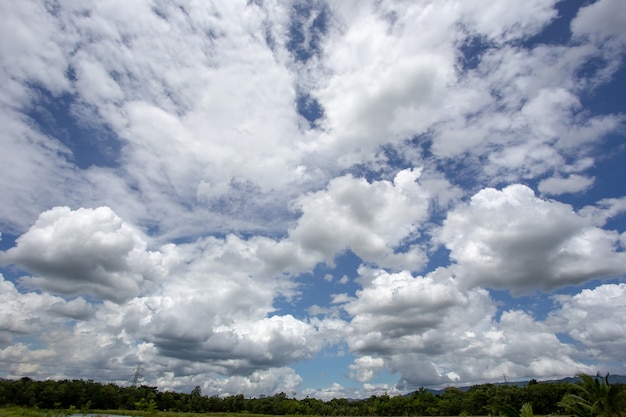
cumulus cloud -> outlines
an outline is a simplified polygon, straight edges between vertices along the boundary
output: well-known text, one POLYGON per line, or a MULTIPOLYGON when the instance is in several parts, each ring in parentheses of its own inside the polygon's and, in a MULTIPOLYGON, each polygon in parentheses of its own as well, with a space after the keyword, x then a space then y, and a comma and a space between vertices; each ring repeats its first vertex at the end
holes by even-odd
POLYGON ((352 388, 347 388, 338 383, 334 383, 330 385, 330 386, 318 389, 314 389, 310 388, 303 391, 303 395, 309 396, 327 401, 331 400, 334 398, 358 398, 363 394, 357 389, 352 388))
POLYGON ((323 127, 327 133, 322 136, 317 148, 329 151, 338 156, 342 165, 348 166, 356 161, 371 159, 377 147, 385 143, 394 143, 423 132, 438 116, 436 109, 440 108, 447 84, 454 81, 454 50, 451 44, 452 27, 456 16, 452 7, 439 12, 419 4, 398 6, 389 1, 357 8, 344 4, 330 4, 332 12, 343 25, 329 33, 323 47, 326 57, 323 69, 317 76, 312 93, 323 107, 325 116, 323 127))
POLYGON ((554 299, 561 306, 551 314, 548 321, 552 326, 554 332, 565 333, 582 344, 587 355, 604 362, 624 363, 625 355, 622 347, 624 343, 625 326, 620 318, 626 313, 626 304, 625 300, 626 290, 626 284, 620 283, 618 284, 605 284, 592 289, 584 289, 579 293, 572 296, 564 295, 555 295, 554 299))
POLYGON ((479 333, 466 333, 463 338, 467 345, 461 351, 470 358, 460 368, 458 372, 462 379, 467 378, 467 370, 470 374, 476 372, 478 367, 483 367, 482 376, 486 379, 497 378, 498 374, 525 376, 530 375, 544 376, 569 375, 573 370, 577 370, 589 372, 589 368, 576 359, 577 355, 575 349, 561 342, 551 328, 544 323, 536 320, 527 312, 516 310, 504 311, 498 322, 494 321, 491 328, 479 333))
MULTIPOLYGON (((226 318, 220 315, 211 317, 210 312, 183 315, 191 311, 178 308, 174 311, 170 310, 161 311, 147 322, 146 337, 155 347, 160 355, 184 360, 212 364, 216 372, 225 375, 247 375, 258 369, 281 367, 293 362, 311 357, 322 348, 323 339, 316 338, 317 334, 315 327, 289 316, 273 316, 262 320, 232 321, 226 324, 220 324, 218 320, 226 318), (203 316, 205 321, 201 327, 194 323, 203 316), (176 330, 170 327, 176 322, 176 330)), ((192 309, 202 310, 203 306, 197 299, 189 303, 192 309)))
POLYGON ((462 306, 467 302, 466 296, 459 291, 450 277, 443 277, 444 272, 440 271, 427 277, 414 277, 406 271, 394 274, 381 271, 361 270, 362 290, 357 291, 356 298, 345 304, 344 309, 356 318, 351 321, 352 326, 360 329, 356 333, 360 338, 367 339, 367 343, 355 341, 353 348, 360 351, 360 345, 369 350, 369 343, 378 343, 386 349, 393 350, 407 344, 413 344, 415 349, 426 348, 424 336, 428 330, 437 327, 446 316, 441 313, 453 306, 462 306), (416 337, 411 340, 402 340, 402 335, 411 334, 416 337))
POLYGON ((87 320, 95 314, 94 308, 87 303, 84 299, 79 297, 69 301, 46 293, 40 294, 33 292, 21 293, 12 282, 7 280, 0 273, 0 317, 0 344, 5 345, 12 341, 14 336, 30 335, 34 336, 47 327, 68 319, 79 320, 87 320))
MULTIPOLYGON (((72 358, 75 363, 107 365, 118 373, 121 365, 132 366, 133 361, 151 361, 158 357, 166 361, 165 370, 175 370, 169 385, 184 384, 179 378, 195 378, 199 374, 217 375, 224 386, 212 385, 212 389, 226 390, 241 386, 249 392, 264 392, 275 381, 277 389, 297 385, 300 378, 285 366, 296 361, 311 358, 326 344, 337 341, 337 325, 327 321, 298 320, 291 315, 275 315, 273 303, 278 296, 292 297, 296 291, 288 276, 313 266, 305 259, 286 262, 284 258, 295 253, 292 244, 261 237, 245 240, 231 234, 223 239, 207 238, 193 243, 163 246, 158 252, 150 252, 142 235, 107 208, 71 210, 63 207, 45 212, 31 229, 16 240, 16 246, 3 253, 4 261, 13 263, 39 275, 20 279, 24 283, 48 291, 64 294, 93 294, 112 301, 93 307, 80 298, 68 302, 50 295, 49 313, 68 318, 91 320, 64 331, 64 336, 48 336, 50 346, 72 358), (82 347, 95 342, 106 348, 111 360, 97 352, 85 353, 82 347), (138 353, 129 353, 139 340, 142 347, 138 353), (73 346, 66 345, 70 333, 73 346)), ((12 333, 41 331, 42 327, 26 315, 9 329, 12 333)), ((9 299, 19 294, 15 288, 9 299)))
POLYGON ((459 337, 449 337, 460 329, 454 324, 461 316, 466 328, 485 319, 489 320, 489 312, 494 312, 494 306, 485 292, 463 293, 447 271, 439 270, 424 277, 414 277, 407 271, 391 274, 381 270, 361 269, 359 279, 364 287, 342 306, 351 317, 346 338, 350 349, 361 357, 352 366, 352 375, 355 379, 365 381, 371 379, 377 371, 382 370, 381 357, 386 368, 401 373, 403 379, 416 384, 427 381, 431 384, 447 380, 445 376, 438 373, 433 364, 433 358, 459 346, 459 337))
POLYGON ((67 207, 57 207, 41 214, 35 224, 23 235, 17 239, 16 246, 3 253, 1 258, 4 263, 12 263, 36 275, 23 277, 20 281, 25 285, 67 295, 92 294, 105 299, 122 302, 139 295, 142 289, 159 279, 164 273, 160 253, 147 251, 147 245, 140 233, 127 224, 108 207, 101 207, 94 209, 81 208, 74 211, 67 207))
POLYGON ((252 375, 245 377, 239 376, 221 380, 213 380, 205 383, 208 392, 216 392, 222 395, 237 395, 244 392, 253 397, 259 397, 265 395, 272 395, 280 393, 289 393, 296 392, 303 378, 290 368, 270 368, 272 369, 255 371, 252 375))
POLYGON ((463 290, 448 270, 442 269, 425 277, 414 277, 406 272, 391 274, 380 271, 360 271, 364 288, 343 306, 351 317, 346 339, 350 348, 357 356, 350 368, 350 376, 360 382, 370 380, 384 368, 400 374, 399 385, 408 391, 425 385, 446 384, 471 380, 475 382, 498 379, 502 374, 520 376, 532 375, 543 376, 569 375, 572 369, 589 372, 590 368, 578 361, 579 352, 572 346, 562 343, 557 336, 558 331, 553 324, 536 320, 531 313, 519 310, 506 310, 498 317, 498 306, 485 289, 463 290))
POLYGON ((366 382, 371 380, 377 372, 384 368, 384 360, 381 358, 377 358, 369 356, 362 356, 355 359, 354 364, 349 366, 350 372, 349 376, 359 382, 366 382))
POLYGON ((419 247, 411 246, 407 252, 394 251, 405 241, 413 238, 418 234, 427 215, 429 204, 429 195, 417 182, 422 171, 418 168, 400 171, 392 181, 378 181, 370 183, 363 179, 350 176, 339 177, 331 181, 326 190, 310 194, 299 199, 295 207, 303 212, 296 225, 289 233, 290 239, 297 243, 306 250, 319 253, 326 263, 332 263, 334 256, 349 248, 365 261, 388 267, 419 269, 425 258, 419 247))
POLYGON ((457 278, 468 285, 476 285, 509 290, 516 295, 537 289, 550 290, 563 286, 579 284, 595 278, 615 276, 624 273, 625 256, 617 232, 600 229, 592 219, 575 212, 571 206, 562 203, 537 198, 531 189, 523 185, 512 185, 500 190, 484 189, 475 194, 469 202, 448 213, 438 238, 450 251, 450 257, 457 265, 457 278))
POLYGON ((203 371, 219 374, 224 378, 238 376, 244 378, 264 370, 282 368, 291 363, 312 357, 327 343, 331 343, 335 339, 328 323, 298 319, 288 314, 275 314, 274 300, 279 296, 293 297, 295 288, 284 272, 292 270, 266 254, 282 244, 270 239, 257 237, 247 240, 231 235, 224 239, 208 238, 192 243, 169 248, 168 256, 171 261, 169 276, 152 295, 136 299, 126 305, 117 307, 106 313, 118 326, 134 338, 146 342, 148 354, 168 358, 170 368, 175 368, 178 375, 190 375, 189 365, 194 361, 203 365, 203 371))

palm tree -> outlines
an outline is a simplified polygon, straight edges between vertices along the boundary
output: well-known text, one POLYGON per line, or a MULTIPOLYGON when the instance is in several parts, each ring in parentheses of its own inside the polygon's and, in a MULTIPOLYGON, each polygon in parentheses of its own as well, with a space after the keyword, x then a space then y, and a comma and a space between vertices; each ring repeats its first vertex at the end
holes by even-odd
POLYGON ((520 412, 517 412, 517 410, 510 406, 503 406, 499 407, 500 415, 504 417, 534 417, 534 415, 531 403, 525 403, 521 408, 520 412))
POLYGON ((579 393, 575 394, 566 394, 558 405, 564 408, 577 417, 619 417, 624 408, 624 396, 619 387, 609 384, 609 373, 603 379, 598 373, 595 378, 585 374, 579 374, 580 382, 574 385, 579 393))

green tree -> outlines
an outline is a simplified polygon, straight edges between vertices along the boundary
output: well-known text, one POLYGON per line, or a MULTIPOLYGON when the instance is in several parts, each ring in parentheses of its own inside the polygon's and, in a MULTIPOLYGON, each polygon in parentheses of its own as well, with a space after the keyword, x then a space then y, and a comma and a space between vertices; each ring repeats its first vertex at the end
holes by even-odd
POLYGON ((580 381, 575 386, 578 393, 570 393, 565 395, 559 405, 569 412, 578 417, 619 417, 621 412, 624 411, 624 395, 619 386, 609 384, 609 374, 602 378, 598 373, 595 378, 585 374, 579 374, 580 381))
POLYGON ((16 405, 23 406, 32 407, 36 405, 37 399, 36 382, 31 379, 27 377, 24 377, 14 383, 13 388, 13 400, 12 402, 16 405))
POLYGON ((566 393, 571 392, 572 384, 564 382, 544 382, 540 383, 529 383, 524 392, 522 399, 524 403, 528 402, 532 403, 534 412, 539 415, 544 415, 557 414, 560 410, 557 404, 563 397, 566 393))
POLYGON ((243 411, 245 406, 245 399, 243 394, 239 394, 234 396, 230 396, 230 409, 229 411, 237 413, 239 413, 243 411))
POLYGON ((162 392, 164 393, 159 393, 158 400, 159 408, 165 410, 169 410, 175 407, 175 397, 173 393, 169 392, 162 392))
POLYGON ((455 416, 459 415, 463 412, 467 413, 464 400, 466 396, 463 391, 456 387, 448 387, 444 389, 444 393, 440 396, 441 400, 439 406, 440 414, 450 416, 455 416))

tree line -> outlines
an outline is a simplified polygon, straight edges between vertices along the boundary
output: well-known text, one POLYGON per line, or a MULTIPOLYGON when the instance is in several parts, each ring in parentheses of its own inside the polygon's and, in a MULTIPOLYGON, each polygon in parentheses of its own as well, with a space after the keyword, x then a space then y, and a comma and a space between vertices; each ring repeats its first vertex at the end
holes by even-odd
POLYGON ((400 396, 379 395, 363 399, 334 399, 327 401, 311 398, 298 399, 289 397, 284 393, 258 398, 244 398, 243 394, 224 397, 202 395, 200 387, 196 387, 191 393, 160 392, 157 388, 143 385, 138 387, 124 387, 87 380, 36 381, 26 377, 16 380, 0 380, 0 406, 12 406, 35 407, 42 409, 101 410, 142 410, 151 413, 161 410, 202 413, 211 412, 223 412, 284 415, 361 416, 440 416, 499 415, 503 409, 519 410, 526 404, 531 404, 535 415, 563 414, 584 417, 606 416, 611 417, 624 416, 624 398, 626 394, 626 385, 611 385, 607 377, 581 375, 581 382, 577 384, 562 382, 539 383, 533 379, 527 386, 486 384, 476 385, 464 390, 451 386, 437 394, 422 388, 410 395, 400 396), (607 404, 614 414, 599 411, 602 404, 607 404), (593 399, 592 395, 605 397, 593 399))

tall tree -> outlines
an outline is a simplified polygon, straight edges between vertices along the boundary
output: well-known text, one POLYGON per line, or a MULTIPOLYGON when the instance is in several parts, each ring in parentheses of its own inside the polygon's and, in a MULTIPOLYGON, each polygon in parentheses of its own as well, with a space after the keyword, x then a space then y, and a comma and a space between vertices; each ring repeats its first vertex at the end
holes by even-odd
POLYGON ((609 373, 605 377, 601 377, 598 373, 595 378, 585 374, 579 374, 580 381, 575 385, 578 392, 565 395, 559 405, 578 417, 620 417, 620 412, 625 410, 624 395, 619 386, 609 384, 609 373))

